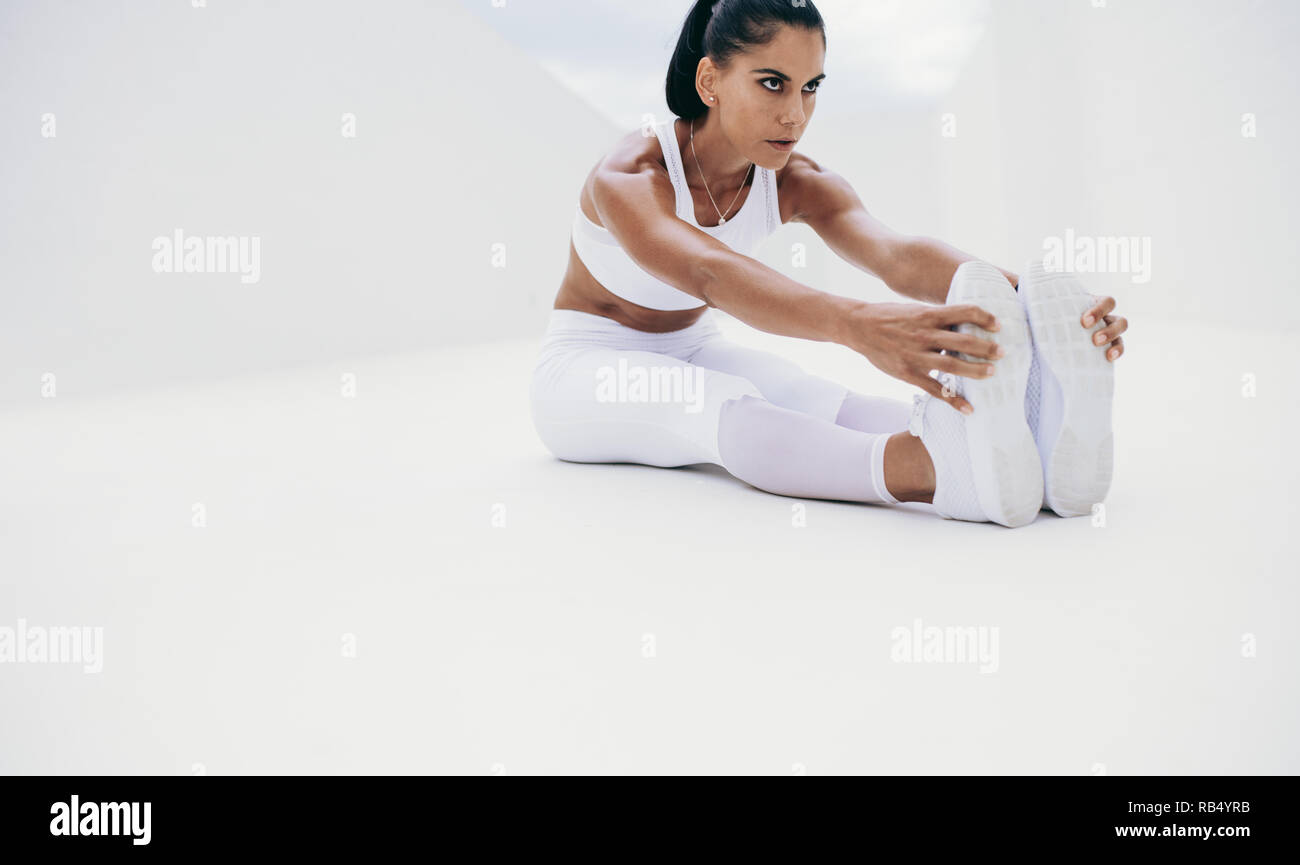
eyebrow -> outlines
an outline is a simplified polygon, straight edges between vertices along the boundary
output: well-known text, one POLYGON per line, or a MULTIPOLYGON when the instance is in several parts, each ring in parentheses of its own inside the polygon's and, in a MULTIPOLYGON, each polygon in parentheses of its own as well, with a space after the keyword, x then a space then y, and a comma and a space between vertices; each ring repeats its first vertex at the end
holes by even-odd
MULTIPOLYGON (((766 68, 752 70, 753 73, 771 74, 786 82, 791 82, 791 78, 778 70, 766 68)), ((806 83, 813 83, 826 78, 826 74, 822 73, 806 83)))

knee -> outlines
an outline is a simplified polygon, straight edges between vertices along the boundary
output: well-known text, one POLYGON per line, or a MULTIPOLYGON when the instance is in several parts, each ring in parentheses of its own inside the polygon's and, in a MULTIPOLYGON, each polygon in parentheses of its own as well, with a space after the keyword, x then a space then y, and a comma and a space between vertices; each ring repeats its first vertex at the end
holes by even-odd
POLYGON ((755 455, 767 454, 771 449, 763 445, 764 440, 778 436, 778 424, 772 414, 781 412, 779 408, 760 395, 745 394, 722 403, 718 427, 718 448, 721 464, 735 475, 738 471, 749 474, 746 468, 748 463, 754 462, 755 455))
POLYGON ((737 395, 722 402, 719 413, 719 428, 720 432, 725 429, 733 430, 746 427, 757 413, 761 412, 761 406, 771 406, 770 401, 756 391, 754 393, 737 395))

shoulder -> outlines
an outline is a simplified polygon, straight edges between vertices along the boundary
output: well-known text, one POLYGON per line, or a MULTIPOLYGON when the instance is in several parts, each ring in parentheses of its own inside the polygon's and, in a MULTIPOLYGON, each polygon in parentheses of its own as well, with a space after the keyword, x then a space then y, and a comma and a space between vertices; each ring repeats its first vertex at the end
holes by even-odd
POLYGON ((627 180, 629 176, 646 175, 653 187, 658 188, 660 182, 671 186, 658 136, 647 126, 630 132, 615 141, 608 151, 596 163, 585 180, 580 197, 580 206, 586 216, 598 225, 604 227, 597 217, 592 194, 598 183, 605 189, 612 184, 616 186, 627 180))
POLYGON ((658 171, 666 173, 665 162, 659 138, 648 125, 631 131, 617 139, 595 167, 594 171, 633 174, 658 171))
POLYGON ((788 206, 790 222, 806 222, 810 216, 817 216, 853 205, 858 200, 851 186, 843 177, 807 154, 794 152, 784 168, 777 172, 778 192, 784 211, 788 206))
POLYGON ((584 215, 599 227, 605 227, 598 215, 593 196, 598 186, 604 191, 626 187, 630 183, 643 190, 648 182, 652 197, 667 201, 667 212, 672 213, 676 204, 671 195, 672 188, 657 134, 648 126, 631 131, 617 140, 591 170, 585 180, 580 194, 579 205, 584 215))

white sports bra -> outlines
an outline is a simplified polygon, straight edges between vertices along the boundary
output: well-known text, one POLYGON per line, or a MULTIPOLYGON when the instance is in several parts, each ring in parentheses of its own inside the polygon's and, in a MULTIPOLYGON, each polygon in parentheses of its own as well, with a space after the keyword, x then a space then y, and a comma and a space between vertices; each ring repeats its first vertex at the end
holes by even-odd
MULTIPOLYGON (((721 226, 703 227, 695 219, 693 201, 687 188, 675 131, 674 118, 653 125, 675 190, 676 216, 742 254, 751 255, 761 241, 781 226, 775 171, 757 166, 751 188, 740 210, 721 226)), ((612 293, 639 306, 661 310, 697 309, 705 305, 699 299, 656 278, 641 268, 621 246, 611 232, 595 223, 584 214, 579 203, 572 227, 572 240, 575 251, 595 280, 612 293)))

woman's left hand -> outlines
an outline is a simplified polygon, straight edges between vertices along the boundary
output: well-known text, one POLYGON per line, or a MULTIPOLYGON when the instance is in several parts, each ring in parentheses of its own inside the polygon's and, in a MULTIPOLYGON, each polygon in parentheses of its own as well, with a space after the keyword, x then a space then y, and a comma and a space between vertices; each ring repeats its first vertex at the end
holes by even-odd
POLYGON ((1107 360, 1112 362, 1124 353, 1124 343, 1120 335, 1128 329, 1128 322, 1125 317, 1110 315, 1116 304, 1115 298, 1090 295, 1096 302, 1092 308, 1085 312, 1081 319, 1081 326, 1088 328, 1094 325, 1099 318, 1105 322, 1105 326, 1093 335, 1093 343, 1101 350, 1105 351, 1107 360))

